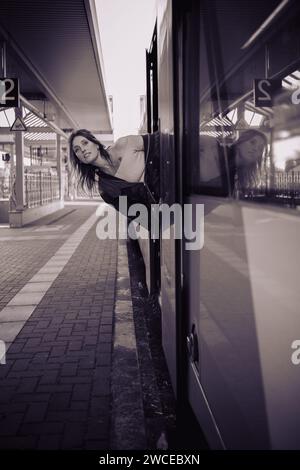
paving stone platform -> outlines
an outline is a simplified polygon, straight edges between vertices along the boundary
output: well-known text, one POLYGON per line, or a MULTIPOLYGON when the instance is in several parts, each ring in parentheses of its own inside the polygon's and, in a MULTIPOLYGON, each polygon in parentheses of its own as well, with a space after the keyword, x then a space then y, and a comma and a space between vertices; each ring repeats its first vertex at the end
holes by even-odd
POLYGON ((118 240, 99 240, 96 236, 95 224, 97 220, 94 214, 96 207, 88 205, 67 207, 54 216, 50 216, 22 229, 0 229, 0 337, 9 347, 6 357, 6 364, 0 364, 0 449, 109 449, 110 428, 110 382, 112 362, 113 324, 118 248, 118 240))

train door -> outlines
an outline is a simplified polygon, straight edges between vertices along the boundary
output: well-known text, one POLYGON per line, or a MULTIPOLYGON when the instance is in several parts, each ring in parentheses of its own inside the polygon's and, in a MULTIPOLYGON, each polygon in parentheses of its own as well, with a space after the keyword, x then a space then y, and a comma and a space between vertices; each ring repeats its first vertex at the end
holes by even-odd
POLYGON ((184 142, 185 173, 184 202, 192 205, 194 212, 197 204, 204 204, 204 247, 197 251, 184 251, 184 300, 187 310, 188 396, 193 409, 212 448, 241 449, 299 449, 299 406, 300 376, 296 356, 292 356, 300 331, 298 280, 299 276, 300 256, 297 247, 300 230, 298 186, 297 172, 298 144, 300 136, 299 113, 287 90, 295 85, 295 79, 300 76, 299 52, 296 45, 299 34, 299 9, 293 1, 285 10, 287 2, 271 1, 267 2, 210 0, 200 2, 200 10, 186 24, 184 83, 186 138, 184 142), (268 106, 256 105, 252 79, 281 80, 286 89, 280 89, 268 106), (199 92, 196 116, 191 105, 190 77, 198 75, 199 92), (188 49, 199 48, 199 66, 195 72, 195 63, 190 63, 188 49), (249 149, 249 141, 262 144, 258 152, 249 149), (195 21, 197 21, 199 36, 195 35, 195 21), (191 131, 198 125, 198 134, 191 131))
MULTIPOLYGON (((173 75, 173 2, 166 0, 158 1, 157 16, 158 50, 158 93, 161 145, 161 203, 171 207, 176 200, 177 195, 176 188, 176 165, 174 139, 173 75)), ((177 382, 177 328, 176 324, 177 316, 176 296, 177 292, 176 263, 176 241, 174 237, 174 220, 164 226, 162 223, 161 232, 161 295, 162 317, 162 342, 174 390, 176 394, 177 382)))
POLYGON ((158 92, 157 69, 157 26, 155 26, 151 43, 149 50, 146 50, 146 82, 147 104, 147 132, 152 133, 158 131, 159 124, 158 123, 158 92))
MULTIPOLYGON (((159 130, 158 107, 158 88, 157 65, 157 26, 155 25, 151 43, 149 50, 146 50, 146 79, 147 113, 147 132, 150 134, 159 130)), ((149 240, 140 241, 140 245, 144 258, 146 266, 146 271, 148 288, 151 294, 158 294, 160 287, 160 245, 159 240, 149 238, 149 240)))

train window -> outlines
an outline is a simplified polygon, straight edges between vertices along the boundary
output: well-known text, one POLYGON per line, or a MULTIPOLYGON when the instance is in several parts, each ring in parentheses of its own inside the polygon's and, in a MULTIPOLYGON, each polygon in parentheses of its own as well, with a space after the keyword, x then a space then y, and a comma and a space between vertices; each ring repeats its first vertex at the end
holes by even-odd
POLYGON ((193 169, 196 170, 192 173, 193 183, 193 187, 196 192, 200 192, 204 194, 219 196, 227 196, 226 183, 226 173, 224 163, 224 150, 217 138, 213 136, 200 134, 199 139, 199 155, 198 164, 200 164, 193 169))
POLYGON ((275 0, 262 3, 255 0, 229 0, 225 3, 221 0, 211 0, 201 2, 200 15, 199 79, 200 93, 199 128, 199 151, 194 166, 195 170, 192 176, 192 186, 194 191, 201 194, 228 196, 253 202, 277 204, 292 208, 300 207, 300 113, 299 109, 300 97, 300 8, 295 6, 294 11, 285 11, 280 2, 275 0), (260 102, 255 98, 259 90, 262 98, 260 102), (274 10, 279 13, 274 17, 274 10))

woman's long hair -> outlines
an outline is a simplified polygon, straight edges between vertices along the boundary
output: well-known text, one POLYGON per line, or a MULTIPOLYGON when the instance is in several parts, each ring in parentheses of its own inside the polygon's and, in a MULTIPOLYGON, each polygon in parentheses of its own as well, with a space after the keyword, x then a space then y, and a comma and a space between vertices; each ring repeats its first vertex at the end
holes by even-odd
POLYGON ((85 129, 80 129, 72 133, 69 138, 70 160, 75 170, 79 177, 79 183, 84 191, 86 186, 91 192, 95 184, 96 179, 95 178, 96 173, 101 174, 101 169, 91 164, 87 164, 80 161, 76 155, 73 150, 73 142, 75 137, 81 136, 92 142, 98 146, 101 156, 111 164, 112 164, 109 154, 101 142, 89 131, 85 129))
POLYGON ((266 153, 267 143, 267 138, 264 133, 255 129, 248 129, 242 133, 238 140, 231 146, 230 151, 231 161, 231 165, 234 165, 234 170, 236 181, 236 185, 240 193, 244 193, 250 190, 258 189, 262 181, 262 172, 264 169, 266 153), (249 140, 254 137, 259 137, 263 139, 264 145, 264 149, 262 153, 257 160, 253 161, 253 163, 245 165, 238 165, 237 158, 238 149, 240 144, 249 140))

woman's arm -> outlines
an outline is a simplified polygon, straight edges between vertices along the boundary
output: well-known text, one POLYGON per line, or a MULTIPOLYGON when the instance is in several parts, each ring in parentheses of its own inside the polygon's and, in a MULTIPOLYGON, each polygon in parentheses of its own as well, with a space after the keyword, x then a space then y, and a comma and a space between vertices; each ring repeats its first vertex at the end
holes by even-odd
POLYGON ((116 171, 115 176, 126 181, 131 182, 139 182, 143 175, 145 167, 145 158, 143 140, 142 136, 138 135, 129 136, 123 137, 117 140, 113 147, 110 148, 110 154, 113 160, 119 159, 120 163, 118 170, 116 171))
POLYGON ((144 151, 144 148, 143 139, 141 135, 130 135, 128 136, 119 138, 115 143, 113 147, 117 152, 121 152, 125 150, 125 149, 128 151, 132 150, 134 152, 144 151))

